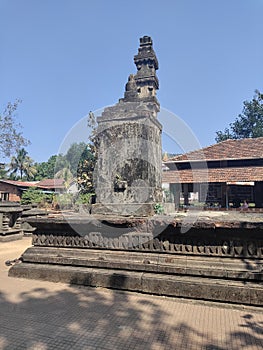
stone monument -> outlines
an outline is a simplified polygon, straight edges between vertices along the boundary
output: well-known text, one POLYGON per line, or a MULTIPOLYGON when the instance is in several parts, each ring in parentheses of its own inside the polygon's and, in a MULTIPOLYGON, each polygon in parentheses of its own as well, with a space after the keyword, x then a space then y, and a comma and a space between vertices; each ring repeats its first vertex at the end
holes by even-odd
POLYGON ((154 214, 153 208, 155 203, 162 201, 161 177, 161 137, 162 127, 156 118, 160 108, 156 95, 156 90, 160 87, 156 74, 158 63, 152 44, 152 40, 149 36, 145 36, 140 39, 138 54, 133 58, 138 72, 134 75, 130 75, 126 86, 124 98, 120 99, 116 105, 106 108, 97 120, 98 126, 95 139, 98 151, 98 160, 95 174, 96 204, 91 211, 95 214, 112 214, 146 216, 154 214))
POLYGON ((96 136, 98 148, 98 164, 95 177, 96 181, 97 204, 92 209, 93 215, 82 215, 54 217, 37 217, 27 218, 27 222, 37 228, 33 233, 32 246, 23 253, 19 264, 15 264, 9 271, 9 276, 38 279, 99 287, 103 287, 180 297, 239 303, 263 306, 263 242, 262 238, 263 220, 218 222, 202 216, 186 231, 181 231, 185 224, 184 217, 152 215, 154 204, 161 201, 161 126, 157 119, 159 104, 155 95, 158 85, 156 74, 158 63, 152 47, 152 41, 149 36, 141 37, 139 51, 135 58, 137 72, 135 76, 131 75, 126 86, 125 96, 114 106, 105 109, 98 121, 98 128, 96 136))

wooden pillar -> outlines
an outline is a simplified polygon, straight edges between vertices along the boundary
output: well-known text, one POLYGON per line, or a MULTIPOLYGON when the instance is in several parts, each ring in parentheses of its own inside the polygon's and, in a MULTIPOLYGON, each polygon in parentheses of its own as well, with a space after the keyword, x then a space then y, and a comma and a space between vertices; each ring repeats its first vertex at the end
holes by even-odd
POLYGON ((226 183, 222 183, 222 194, 221 207, 226 208, 228 208, 229 204, 229 198, 228 187, 226 183))
POLYGON ((254 194, 255 206, 259 208, 262 208, 263 206, 263 183, 262 181, 260 182, 255 182, 254 189, 254 194))
POLYGON ((174 205, 175 205, 175 208, 179 208, 180 206, 180 199, 181 185, 177 183, 174 183, 170 184, 170 192, 172 193, 174 205))
POLYGON ((189 195, 188 184, 183 184, 183 191, 184 201, 184 205, 187 206, 189 205, 189 195))

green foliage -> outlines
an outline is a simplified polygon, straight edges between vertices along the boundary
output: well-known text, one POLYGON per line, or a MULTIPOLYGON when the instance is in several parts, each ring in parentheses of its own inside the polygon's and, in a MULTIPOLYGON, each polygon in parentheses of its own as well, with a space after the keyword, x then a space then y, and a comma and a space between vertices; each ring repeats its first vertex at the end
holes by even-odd
POLYGON ((94 193, 93 174, 96 162, 96 158, 94 148, 92 145, 88 145, 82 155, 82 158, 79 163, 77 171, 77 179, 78 183, 81 193, 94 193))
POLYGON ((88 145, 84 142, 79 142, 81 143, 72 143, 65 156, 66 160, 68 161, 70 170, 74 178, 75 176, 76 178, 77 174, 78 166, 81 161, 83 161, 85 155, 84 154, 86 150, 87 146, 88 145))
POLYGON ((0 155, 4 157, 9 157, 16 152, 22 147, 28 145, 30 142, 22 136, 21 128, 22 128, 20 124, 16 122, 15 113, 21 100, 17 100, 13 103, 9 102, 6 107, 4 111, 0 115, 0 155))
POLYGON ((49 158, 47 162, 35 163, 35 166, 37 171, 34 177, 34 180, 40 181, 40 180, 49 178, 50 179, 54 178, 55 174, 59 173, 62 169, 67 168, 69 168, 69 164, 64 155, 60 154, 56 155, 53 155, 49 158))
POLYGON ((162 190, 164 195, 165 201, 166 202, 171 202, 172 200, 172 195, 171 191, 165 188, 163 189, 162 190))
POLYGON ((79 163, 77 174, 77 179, 78 183, 81 193, 94 193, 94 189, 93 174, 96 164, 97 160, 97 150, 96 127, 96 119, 93 113, 90 111, 88 118, 87 124, 90 129, 91 127, 91 133, 89 137, 89 142, 84 152, 83 153, 81 161, 79 163))
POLYGON ((63 154, 59 154, 55 156, 56 158, 56 160, 54 166, 54 172, 53 176, 54 178, 54 174, 58 173, 61 170, 65 168, 70 168, 70 164, 66 158, 63 154))
POLYGON ((21 204, 38 204, 51 203, 53 199, 53 194, 48 194, 36 188, 34 188, 32 187, 22 193, 21 202, 21 204))
POLYGON ((37 170, 37 172, 34 179, 39 181, 40 180, 47 178, 52 178, 54 177, 56 161, 57 159, 57 155, 54 155, 50 157, 47 162, 36 163, 35 165, 37 170))
POLYGON ((79 205, 80 204, 90 204, 91 198, 93 194, 94 196, 94 193, 80 193, 78 197, 75 202, 75 204, 79 205))
POLYGON ((245 101, 242 113, 236 119, 233 123, 231 123, 229 128, 225 128, 225 131, 216 131, 216 142, 220 142, 229 139, 255 138, 263 136, 263 94, 256 90, 252 101, 245 101))
POLYGON ((164 209, 163 204, 159 203, 156 203, 154 206, 154 210, 156 214, 162 214, 164 213, 164 209))
POLYGON ((19 178, 22 179, 24 174, 27 180, 33 179, 37 171, 36 167, 33 164, 33 160, 28 156, 28 152, 23 148, 17 152, 17 155, 12 157, 11 160, 9 167, 10 175, 13 176, 11 175, 17 176, 17 173, 19 173, 19 178))
POLYGON ((38 163, 34 164, 37 170, 33 180, 41 180, 45 178, 64 178, 66 188, 75 177, 77 180, 81 193, 94 193, 93 180, 93 173, 96 161, 95 130, 96 119, 91 111, 88 118, 88 125, 92 130, 90 138, 90 142, 86 144, 85 142, 75 143, 71 144, 66 154, 53 155, 47 162, 38 163))
POLYGON ((0 179, 6 179, 8 177, 7 172, 7 170, 5 164, 0 164, 0 179))
POLYGON ((54 202, 58 203, 60 209, 71 209, 73 205, 74 199, 74 198, 73 194, 69 193, 62 193, 64 194, 59 194, 54 198, 54 202))

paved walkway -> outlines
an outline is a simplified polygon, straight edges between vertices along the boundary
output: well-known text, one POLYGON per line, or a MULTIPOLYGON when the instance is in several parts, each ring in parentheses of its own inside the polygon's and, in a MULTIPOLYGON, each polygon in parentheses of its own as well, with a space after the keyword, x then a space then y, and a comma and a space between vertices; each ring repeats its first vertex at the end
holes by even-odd
POLYGON ((7 276, 8 268, 4 265, 5 260, 17 258, 30 244, 30 238, 25 238, 21 241, 0 243, 0 350, 51 350, 55 349, 62 350, 114 349, 123 350, 133 349, 150 350, 164 349, 211 350, 261 350, 263 346, 263 309, 245 308, 208 303, 201 303, 170 298, 84 287, 71 287, 65 284, 11 278, 7 276))

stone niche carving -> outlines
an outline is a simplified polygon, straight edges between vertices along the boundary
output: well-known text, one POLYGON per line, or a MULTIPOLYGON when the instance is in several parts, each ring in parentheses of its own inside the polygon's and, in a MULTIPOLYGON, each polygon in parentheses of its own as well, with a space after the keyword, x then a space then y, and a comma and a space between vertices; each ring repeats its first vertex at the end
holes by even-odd
POLYGON ((116 105, 106 108, 97 120, 96 140, 98 151, 98 158, 97 165, 94 175, 96 194, 96 203, 91 211, 96 214, 104 214, 111 213, 129 215, 152 215, 154 203, 162 201, 161 180, 161 155, 162 151, 161 142, 162 127, 157 118, 160 107, 156 95, 159 85, 156 73, 158 62, 152 46, 152 41, 150 37, 146 36, 140 39, 139 53, 133 58, 137 68, 137 74, 129 76, 124 96, 116 105))
POLYGON ((18 204, 16 203, 2 202, 4 203, 0 203, 0 242, 10 241, 18 239, 20 239, 23 237, 22 222, 22 218, 21 220, 23 208, 18 204))

